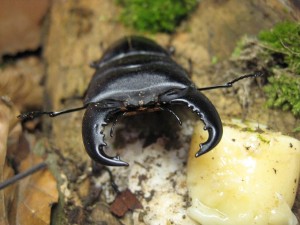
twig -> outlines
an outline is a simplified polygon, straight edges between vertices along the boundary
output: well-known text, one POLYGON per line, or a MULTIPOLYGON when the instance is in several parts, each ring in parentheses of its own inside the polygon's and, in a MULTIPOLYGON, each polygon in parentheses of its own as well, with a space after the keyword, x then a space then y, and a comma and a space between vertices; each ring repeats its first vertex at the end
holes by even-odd
POLYGON ((1 183, 0 184, 0 190, 1 190, 14 183, 38 171, 47 167, 47 164, 44 162, 41 163, 36 165, 27 170, 16 175, 12 177, 1 183))

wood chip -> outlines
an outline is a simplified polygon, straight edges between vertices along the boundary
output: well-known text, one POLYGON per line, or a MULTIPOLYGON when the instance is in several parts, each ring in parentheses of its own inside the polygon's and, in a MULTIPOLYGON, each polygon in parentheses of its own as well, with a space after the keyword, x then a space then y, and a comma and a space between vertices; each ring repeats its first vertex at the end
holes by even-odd
POLYGON ((129 189, 126 189, 126 190, 119 193, 113 202, 110 207, 110 211, 115 215, 119 217, 123 217, 128 210, 142 209, 143 207, 139 200, 136 197, 129 189))

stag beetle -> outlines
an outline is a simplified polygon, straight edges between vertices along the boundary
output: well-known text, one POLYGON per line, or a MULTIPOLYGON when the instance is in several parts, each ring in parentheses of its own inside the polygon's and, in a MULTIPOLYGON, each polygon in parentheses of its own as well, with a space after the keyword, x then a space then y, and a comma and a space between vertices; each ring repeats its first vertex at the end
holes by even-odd
POLYGON ((143 111, 152 112, 150 111, 165 110, 177 115, 169 107, 174 104, 185 105, 198 115, 205 125, 203 130, 207 130, 209 134, 208 140, 204 143, 200 144, 200 149, 195 156, 198 157, 214 148, 219 142, 222 136, 222 124, 219 115, 214 106, 206 96, 199 91, 208 90, 219 88, 227 88, 237 81, 249 77, 256 77, 262 74, 259 72, 242 76, 223 85, 214 86, 201 88, 197 88, 188 76, 186 71, 171 58, 171 54, 153 41, 143 37, 135 36, 129 36, 118 41, 105 52, 102 58, 91 65, 96 71, 88 86, 82 107, 64 110, 57 112, 41 112, 37 111, 21 114, 18 118, 25 119, 31 119, 44 114, 54 117, 62 114, 84 109, 86 109, 82 123, 82 135, 85 148, 90 157, 97 162, 109 166, 128 166, 128 163, 121 160, 119 156, 111 157, 104 152, 105 143, 103 131, 106 125, 111 122, 115 123, 116 118, 120 116, 129 115, 143 111))

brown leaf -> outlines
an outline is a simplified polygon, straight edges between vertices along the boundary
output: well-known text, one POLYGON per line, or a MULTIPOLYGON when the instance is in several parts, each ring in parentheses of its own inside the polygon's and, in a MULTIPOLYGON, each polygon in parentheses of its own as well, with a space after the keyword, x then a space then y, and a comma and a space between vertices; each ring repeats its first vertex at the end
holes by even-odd
MULTIPOLYGON (((50 219, 51 205, 57 201, 58 197, 58 193, 56 187, 56 181, 50 172, 46 168, 22 180, 15 184, 11 185, 0 191, 0 225, 18 224, 22 225, 31 224, 50 224, 50 219), (19 186, 18 193, 16 187, 19 186)), ((21 132, 20 124, 16 117, 18 114, 12 103, 5 99, 1 98, 0 101, 0 182, 2 182, 13 176, 14 172, 12 168, 8 166, 7 159, 8 153, 10 153, 10 158, 17 154, 25 156, 27 153, 23 155, 24 149, 28 148, 28 144, 24 144, 24 140, 20 142, 21 132)), ((22 161, 20 168, 20 172, 26 170, 34 165, 38 164, 42 159, 35 156, 32 153, 27 155, 26 159, 22 161)))
MULTIPOLYGON (((15 139, 11 137, 11 130, 15 130, 16 126, 21 126, 17 122, 15 115, 16 111, 12 104, 1 97, 0 102, 0 182, 2 182, 13 175, 13 171, 11 167, 8 166, 6 159, 7 153, 7 149, 13 144, 15 139)), ((9 224, 8 217, 9 219, 9 212, 13 205, 13 201, 15 196, 15 185, 13 185, 0 192, 0 224, 4 225, 9 224)), ((16 136, 20 135, 21 129, 16 129, 20 131, 16 136)))
POLYGON ((127 211, 137 209, 141 209, 143 208, 140 202, 132 192, 128 189, 126 189, 126 190, 119 193, 118 194, 114 201, 111 205, 110 207, 110 211, 117 216, 120 217, 124 216, 127 211))
POLYGON ((14 104, 21 110, 28 107, 41 107, 43 98, 42 89, 40 82, 42 78, 43 70, 43 66, 41 62, 38 58, 32 57, 28 57, 28 58, 17 62, 13 64, 6 65, 3 69, 0 69, 1 74, 0 87, 0 96, 5 96, 9 97, 14 104))
MULTIPOLYGON (((16 220, 19 225, 41 225, 45 224, 46 225, 50 224, 50 217, 51 209, 52 205, 58 201, 58 197, 57 184, 55 179, 48 169, 44 169, 24 179, 20 183, 18 204, 17 207, 17 215, 16 220)), ((21 166, 22 170, 25 170, 32 166, 37 164, 42 161, 40 158, 31 154, 23 161, 21 166)))

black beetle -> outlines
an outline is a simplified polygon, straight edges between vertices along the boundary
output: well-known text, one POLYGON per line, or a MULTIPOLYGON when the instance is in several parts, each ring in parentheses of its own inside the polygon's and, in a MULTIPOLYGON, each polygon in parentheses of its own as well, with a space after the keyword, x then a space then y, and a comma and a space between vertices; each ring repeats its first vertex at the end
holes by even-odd
POLYGON ((97 162, 109 166, 128 166, 128 163, 121 160, 119 156, 111 157, 106 154, 103 149, 106 145, 103 132, 105 126, 110 122, 115 122, 116 118, 123 115, 129 115, 141 111, 149 111, 166 110, 172 113, 176 116, 170 108, 171 105, 176 104, 185 105, 198 115, 205 125, 204 129, 208 131, 209 135, 208 140, 204 143, 200 144, 200 149, 196 154, 196 158, 209 151, 218 144, 222 136, 222 124, 219 115, 214 106, 205 95, 203 95, 200 91, 218 88, 225 88, 230 87, 237 81, 249 77, 255 77, 263 74, 259 72, 252 74, 245 75, 223 85, 214 86, 201 88, 197 88, 189 78, 186 71, 172 59, 169 52, 165 50, 154 42, 146 38, 135 36, 130 36, 122 39, 117 42, 105 52, 102 58, 91 65, 96 71, 88 87, 83 103, 82 107, 70 109, 58 112, 31 112, 22 114, 18 117, 25 120, 39 116, 43 114, 47 114, 52 117, 82 109, 86 109, 83 119, 82 128, 82 135, 85 148, 90 157, 97 162))

